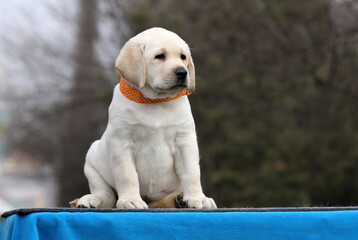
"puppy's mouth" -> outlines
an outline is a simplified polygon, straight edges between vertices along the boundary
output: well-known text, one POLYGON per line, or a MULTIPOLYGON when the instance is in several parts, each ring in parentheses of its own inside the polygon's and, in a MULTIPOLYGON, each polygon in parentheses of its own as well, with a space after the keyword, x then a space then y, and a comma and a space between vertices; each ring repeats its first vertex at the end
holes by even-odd
POLYGON ((167 88, 155 88, 159 91, 162 92, 179 92, 183 91, 187 88, 187 84, 178 84, 170 86, 167 88))
POLYGON ((179 89, 183 89, 187 88, 187 84, 183 83, 184 84, 177 84, 171 87, 169 88, 173 90, 179 89))

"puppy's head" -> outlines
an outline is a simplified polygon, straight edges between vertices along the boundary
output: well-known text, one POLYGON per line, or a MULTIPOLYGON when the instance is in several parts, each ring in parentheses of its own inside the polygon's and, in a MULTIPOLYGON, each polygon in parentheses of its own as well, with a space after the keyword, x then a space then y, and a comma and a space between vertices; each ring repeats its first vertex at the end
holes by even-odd
POLYGON ((115 67, 118 72, 123 78, 137 87, 141 91, 151 96, 150 92, 158 93, 159 96, 168 96, 182 92, 187 88, 191 93, 195 88, 195 70, 189 47, 178 35, 162 28, 151 28, 137 35, 129 40, 122 49, 119 56, 116 61, 115 67))

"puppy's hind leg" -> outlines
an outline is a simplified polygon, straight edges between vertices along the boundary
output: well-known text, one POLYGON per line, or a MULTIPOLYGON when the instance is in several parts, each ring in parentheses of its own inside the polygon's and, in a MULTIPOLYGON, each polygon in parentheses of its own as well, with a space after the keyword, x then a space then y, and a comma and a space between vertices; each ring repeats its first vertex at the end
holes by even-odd
POLYGON ((116 203, 116 195, 114 191, 110 186, 103 178, 97 170, 89 164, 87 162, 85 165, 85 174, 89 182, 91 194, 88 194, 82 197, 77 201, 76 206, 82 208, 114 208, 116 203))
POLYGON ((186 203, 183 199, 183 196, 181 192, 174 192, 157 201, 152 202, 149 204, 149 208, 186 208, 188 207, 186 203))

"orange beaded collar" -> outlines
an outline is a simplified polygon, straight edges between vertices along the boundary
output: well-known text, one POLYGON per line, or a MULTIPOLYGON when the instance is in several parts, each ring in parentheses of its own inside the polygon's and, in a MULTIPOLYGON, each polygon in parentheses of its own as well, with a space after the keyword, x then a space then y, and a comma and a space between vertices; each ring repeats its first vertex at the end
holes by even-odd
POLYGON ((153 99, 145 97, 144 97, 142 93, 136 89, 133 88, 126 83, 122 77, 120 81, 120 90, 123 95, 128 99, 135 102, 140 103, 156 103, 165 102, 173 100, 182 96, 189 95, 189 91, 186 89, 185 88, 184 92, 180 93, 174 97, 161 98, 153 99))

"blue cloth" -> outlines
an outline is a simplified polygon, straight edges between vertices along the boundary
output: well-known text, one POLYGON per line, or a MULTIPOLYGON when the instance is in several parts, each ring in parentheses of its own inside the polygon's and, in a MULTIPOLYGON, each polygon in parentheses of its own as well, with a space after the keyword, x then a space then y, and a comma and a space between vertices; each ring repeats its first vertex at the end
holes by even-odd
POLYGON ((283 212, 109 212, 105 213, 101 212, 44 212, 21 215, 15 214, 6 218, 0 226, 0 232, 1 240, 14 240, 57 239, 104 239, 108 240, 117 239, 200 239, 274 239, 281 240, 293 239, 297 240, 304 239, 320 239, 324 240, 337 239, 358 239, 358 211, 347 210, 345 211, 309 211, 297 212, 293 211, 283 212))

